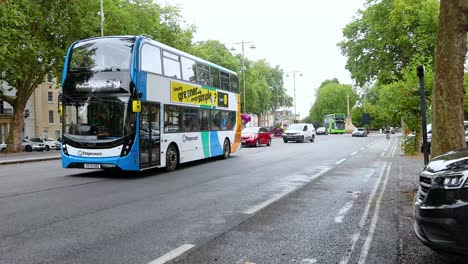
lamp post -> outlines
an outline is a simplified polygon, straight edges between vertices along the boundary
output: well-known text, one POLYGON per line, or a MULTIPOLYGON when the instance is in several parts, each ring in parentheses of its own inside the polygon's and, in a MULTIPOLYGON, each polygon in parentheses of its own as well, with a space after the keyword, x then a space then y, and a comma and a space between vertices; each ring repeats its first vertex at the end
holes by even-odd
POLYGON ((97 13, 100 15, 100 21, 101 33, 101 37, 105 36, 104 35, 104 13, 103 4, 103 0, 100 0, 100 12, 97 13))
POLYGON ((293 82, 294 100, 294 123, 296 122, 297 112, 296 92, 296 87, 295 82, 296 74, 299 74, 299 76, 303 76, 303 74, 299 71, 294 70, 286 73, 288 78, 289 74, 292 74, 293 78, 293 82))
MULTIPOLYGON (((233 43, 233 45, 241 45, 242 53, 242 69, 241 69, 243 80, 243 111, 245 114, 245 109, 246 105, 245 104, 246 96, 245 77, 245 73, 246 69, 245 64, 245 44, 251 44, 250 48, 253 49, 255 49, 256 48, 252 41, 246 41, 242 40, 241 42, 233 43)), ((233 47, 232 46, 231 51, 235 51, 235 48, 233 47)))

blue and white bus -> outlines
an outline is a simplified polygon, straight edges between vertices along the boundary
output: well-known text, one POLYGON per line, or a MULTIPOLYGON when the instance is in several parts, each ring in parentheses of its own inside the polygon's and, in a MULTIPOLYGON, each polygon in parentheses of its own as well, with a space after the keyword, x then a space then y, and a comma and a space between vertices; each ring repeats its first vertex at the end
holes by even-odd
POLYGON ((239 150, 241 143, 240 100, 238 78, 235 72, 142 36, 114 36, 88 39, 75 42, 70 46, 65 60, 62 83, 62 117, 63 129, 62 152, 62 167, 67 168, 90 168, 94 169, 117 168, 129 171, 138 171, 150 168, 164 167, 169 171, 175 170, 178 164, 216 156, 228 158, 230 154, 239 150))

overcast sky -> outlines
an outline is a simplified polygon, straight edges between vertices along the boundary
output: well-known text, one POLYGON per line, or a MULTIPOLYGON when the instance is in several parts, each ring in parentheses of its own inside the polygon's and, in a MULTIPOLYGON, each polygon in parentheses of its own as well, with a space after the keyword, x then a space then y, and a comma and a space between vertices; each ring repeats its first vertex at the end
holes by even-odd
MULTIPOLYGON (((182 9, 182 14, 187 24, 194 24, 198 28, 193 41, 218 40, 230 48, 234 46, 240 54, 240 45, 232 45, 243 40, 254 42, 256 49, 246 49, 245 56, 252 60, 265 59, 273 66, 279 65, 285 72, 296 71, 302 72, 303 76, 296 75, 296 90, 297 112, 302 118, 306 117, 314 100, 315 91, 322 81, 337 77, 340 83, 352 84, 350 74, 345 68, 346 58, 342 56, 336 44, 342 40, 342 30, 363 7, 365 0, 227 0, 165 0, 169 5, 179 5, 182 9)), ((290 96, 294 96, 293 77, 284 77, 286 91, 290 96)), ((293 106, 290 110, 295 111, 293 106)))

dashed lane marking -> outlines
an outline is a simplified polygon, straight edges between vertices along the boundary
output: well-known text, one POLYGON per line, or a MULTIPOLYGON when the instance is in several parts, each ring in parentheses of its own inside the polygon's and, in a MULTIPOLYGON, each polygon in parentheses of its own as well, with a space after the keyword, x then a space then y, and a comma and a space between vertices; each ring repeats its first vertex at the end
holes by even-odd
POLYGON ((158 258, 154 260, 147 264, 163 264, 168 262, 172 260, 181 255, 192 248, 196 246, 192 244, 185 244, 181 246, 158 258))

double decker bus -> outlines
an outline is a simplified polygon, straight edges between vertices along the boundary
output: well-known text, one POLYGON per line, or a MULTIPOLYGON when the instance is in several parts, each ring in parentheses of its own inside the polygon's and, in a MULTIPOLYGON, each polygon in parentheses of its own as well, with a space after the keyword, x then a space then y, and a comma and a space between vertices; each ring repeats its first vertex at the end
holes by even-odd
POLYGON ((230 154, 239 150, 241 143, 240 98, 237 73, 155 41, 145 36, 113 36, 87 39, 74 42, 68 50, 63 70, 62 89, 62 122, 63 126, 62 149, 62 167, 67 168, 90 168, 95 169, 118 168, 128 171, 138 171, 151 168, 165 167, 167 171, 175 170, 178 164, 217 156, 228 158, 230 154))
POLYGON ((328 130, 330 134, 344 134, 346 133, 345 124, 345 114, 337 113, 335 114, 329 114, 324 116, 324 125, 328 130))

